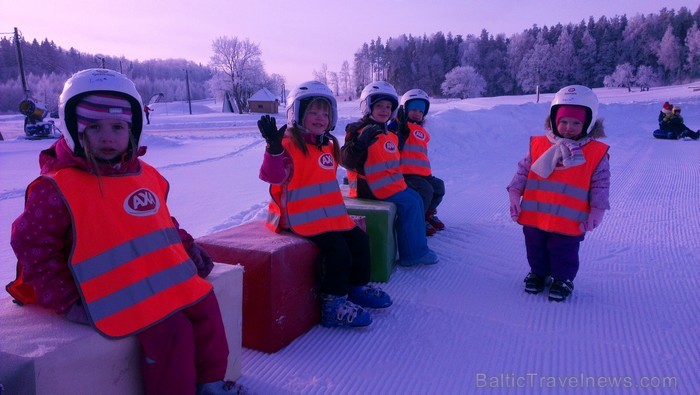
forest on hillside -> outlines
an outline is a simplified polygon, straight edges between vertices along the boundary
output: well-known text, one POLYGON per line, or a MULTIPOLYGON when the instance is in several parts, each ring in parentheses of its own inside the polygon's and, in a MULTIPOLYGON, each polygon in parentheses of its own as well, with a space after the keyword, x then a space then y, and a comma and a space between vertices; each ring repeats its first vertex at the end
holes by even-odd
MULTIPOLYGON (((574 24, 533 27, 508 37, 483 30, 480 35, 456 35, 440 32, 420 37, 405 35, 383 39, 379 37, 359 46, 351 61, 344 62, 340 70, 332 71, 324 64, 312 71, 314 78, 327 84, 341 97, 356 97, 364 86, 373 80, 386 80, 393 84, 399 93, 418 87, 435 97, 465 97, 493 96, 556 91, 560 86, 576 83, 593 87, 618 86, 647 88, 663 84, 682 83, 700 78, 700 5, 693 13, 686 6, 676 10, 664 8, 655 14, 590 18, 574 24)), ((220 37, 212 41, 212 60, 205 65, 181 59, 135 61, 124 58, 83 53, 74 48, 64 49, 49 39, 26 41, 20 36, 18 40, 22 55, 28 92, 24 93, 19 72, 16 40, 6 37, 0 38, 0 112, 15 112, 25 94, 45 103, 48 109, 55 109, 63 83, 71 74, 85 68, 104 67, 122 72, 132 78, 145 101, 160 93, 167 100, 187 100, 187 93, 192 100, 214 97, 220 98, 227 93, 236 101, 240 111, 245 111, 248 98, 263 86, 280 96, 284 88, 284 76, 265 73, 261 59, 262 53, 256 44, 233 37, 220 37)))

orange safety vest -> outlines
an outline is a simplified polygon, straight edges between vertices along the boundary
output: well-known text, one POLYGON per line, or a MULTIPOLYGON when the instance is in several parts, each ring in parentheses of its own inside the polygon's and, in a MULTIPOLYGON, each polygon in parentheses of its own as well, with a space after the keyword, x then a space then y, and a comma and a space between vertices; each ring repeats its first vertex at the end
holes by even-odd
POLYGON ((291 138, 285 137, 282 143, 292 160, 293 166, 293 173, 291 181, 284 186, 276 185, 270 185, 270 193, 272 198, 269 204, 269 209, 266 226, 276 232, 280 231, 280 218, 284 210, 289 226, 293 232, 303 236, 311 236, 332 231, 342 231, 351 229, 356 225, 349 216, 336 178, 337 164, 333 157, 333 143, 323 146, 321 151, 314 144, 307 144, 308 152, 307 156, 297 147, 291 138), (286 210, 281 209, 283 193, 286 200, 286 210))
MULTIPOLYGON (((398 136, 390 132, 377 134, 377 139, 368 149, 367 160, 363 166, 364 176, 352 170, 347 171, 350 189, 349 194, 350 197, 358 197, 357 192, 357 179, 362 178, 366 179, 368 186, 376 198, 381 199, 385 199, 407 188, 400 169, 400 154, 398 150, 398 136)), ((358 132, 361 135, 364 128, 358 132)))
POLYGON ((120 338, 134 334, 163 320, 172 314, 201 300, 212 291, 212 285, 197 275, 196 267, 185 251, 166 205, 168 183, 153 167, 141 161, 141 172, 135 175, 123 176, 101 176, 102 192, 97 177, 82 170, 67 168, 45 175, 55 182, 67 205, 73 223, 74 243, 68 262, 89 318, 99 333, 108 338, 120 338))
POLYGON ((402 174, 428 176, 432 175, 430 163, 428 156, 428 143, 430 140, 430 134, 420 125, 409 122, 408 125, 410 132, 400 153, 401 157, 400 161, 402 174))
MULTIPOLYGON (((607 153, 609 147, 605 144, 591 139, 590 142, 581 147, 586 160, 584 164, 567 168, 556 168, 547 179, 539 176, 532 171, 529 172, 521 204, 521 213, 518 219, 519 224, 533 227, 550 232, 573 236, 577 236, 584 233, 579 227, 581 223, 587 219, 590 211, 589 198, 590 180, 598 164, 607 153)), ((530 152, 533 164, 552 144, 545 136, 531 137, 530 152)))

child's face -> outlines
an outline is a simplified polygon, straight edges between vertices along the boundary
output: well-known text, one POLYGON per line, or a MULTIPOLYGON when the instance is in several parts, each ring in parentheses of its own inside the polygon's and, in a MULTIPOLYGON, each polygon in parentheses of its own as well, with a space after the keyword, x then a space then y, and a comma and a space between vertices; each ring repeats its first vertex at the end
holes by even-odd
POLYGON ((423 113, 421 110, 417 109, 411 109, 408 113, 408 119, 412 121, 419 122, 423 120, 423 113))
POLYGON ((111 120, 100 120, 88 125, 85 129, 83 138, 87 140, 85 145, 89 151, 95 158, 107 161, 112 160, 122 155, 128 149, 130 132, 128 123, 121 120, 111 120))
POLYGON ((391 101, 387 100, 381 100, 372 107, 372 111, 371 115, 373 119, 380 123, 384 123, 388 122, 389 118, 391 117, 392 111, 392 105, 391 101))
POLYGON ((306 111, 304 117, 304 122, 303 127, 307 130, 316 135, 321 135, 328 129, 330 122, 330 115, 328 106, 325 106, 319 103, 313 103, 306 111))
POLYGON ((579 120, 575 118, 569 117, 561 117, 557 126, 557 130, 562 137, 569 139, 574 139, 578 137, 582 133, 583 129, 583 123, 579 120))

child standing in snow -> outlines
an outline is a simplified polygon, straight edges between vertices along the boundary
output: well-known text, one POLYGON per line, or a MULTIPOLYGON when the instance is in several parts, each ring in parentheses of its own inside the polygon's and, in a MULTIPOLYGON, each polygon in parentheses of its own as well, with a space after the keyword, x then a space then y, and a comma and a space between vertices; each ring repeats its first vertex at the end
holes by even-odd
POLYGON ((557 92, 551 104, 550 113, 545 123, 546 135, 532 137, 528 155, 518 163, 518 170, 507 188, 510 200, 510 212, 512 219, 523 226, 530 272, 525 279, 525 291, 534 294, 543 292, 550 277, 553 281, 549 291, 549 300, 560 302, 569 297, 574 288, 573 283, 579 268, 579 247, 586 231, 593 231, 602 221, 605 210, 609 209, 609 195, 610 175, 608 157, 608 146, 595 139, 604 137, 602 120, 596 120, 598 105, 597 96, 588 88, 577 84, 563 88, 557 92))
POLYGON ((350 196, 371 199, 384 200, 396 204, 398 217, 396 229, 399 254, 399 264, 403 266, 432 265, 438 262, 438 256, 428 248, 425 230, 425 211, 421 197, 416 191, 407 187, 400 169, 400 156, 398 148, 398 134, 387 129, 387 123, 396 113, 398 105, 398 97, 392 85, 384 81, 369 83, 363 90, 360 99, 360 107, 363 117, 357 122, 347 125, 345 143, 341 150, 341 163, 348 171, 348 178, 350 182, 350 196))
POLYGON ((422 89, 413 89, 406 92, 401 98, 396 120, 390 123, 389 129, 398 129, 401 170, 407 185, 421 196, 425 208, 426 236, 432 236, 438 231, 445 230, 445 225, 437 216, 437 207, 441 202, 445 193, 444 181, 433 175, 428 154, 428 144, 431 137, 424 127, 424 120, 430 106, 429 96, 422 89))
POLYGON ((358 228, 348 215, 336 177, 338 152, 338 141, 329 132, 334 129, 337 119, 337 107, 336 100, 331 90, 321 82, 310 81, 300 85, 290 92, 287 102, 287 124, 278 129, 274 118, 263 116, 257 124, 261 133, 268 143, 260 172, 260 178, 271 184, 270 190, 271 198, 267 226, 277 232, 285 228, 309 239, 319 247, 322 257, 322 278, 320 287, 322 295, 322 325, 329 327, 360 327, 370 325, 372 321, 370 314, 365 308, 386 308, 392 304, 390 297, 379 288, 369 284, 371 266, 370 262, 369 239, 365 232, 358 228))
POLYGON ((212 260, 172 218, 165 203, 169 184, 153 167, 137 158, 147 151, 138 145, 143 125, 141 99, 132 81, 114 70, 88 69, 77 73, 68 80, 60 97, 59 112, 64 125, 63 137, 40 155, 41 176, 28 186, 24 211, 12 224, 11 245, 17 257, 17 278, 7 286, 7 291, 21 304, 36 303, 51 309, 73 321, 91 325, 103 336, 115 339, 135 335, 142 349, 142 371, 145 394, 215 394, 234 393, 233 383, 223 381, 229 352, 218 304, 210 283, 203 280, 213 268, 212 260))

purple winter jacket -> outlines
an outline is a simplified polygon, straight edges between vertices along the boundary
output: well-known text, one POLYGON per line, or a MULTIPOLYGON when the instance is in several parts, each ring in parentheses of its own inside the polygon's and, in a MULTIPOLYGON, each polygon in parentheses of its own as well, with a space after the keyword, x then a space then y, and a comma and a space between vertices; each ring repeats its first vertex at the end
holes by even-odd
MULTIPOLYGON (((22 270, 23 283, 34 289, 39 305, 53 310, 60 314, 67 312, 80 298, 68 264, 68 259, 73 243, 72 219, 62 197, 54 183, 46 179, 38 181, 27 196, 23 213, 13 222, 11 232, 11 245, 18 260, 17 264, 22 270)), ((39 160, 42 175, 70 166, 90 172, 91 166, 85 158, 77 157, 73 154, 62 137, 49 148, 40 153, 39 160)), ((139 147, 134 159, 100 167, 100 175, 131 174, 140 171, 140 162, 136 158, 145 154, 147 147, 139 147)), ((177 221, 174 222, 187 251, 192 242, 192 236, 178 226, 177 221)))

